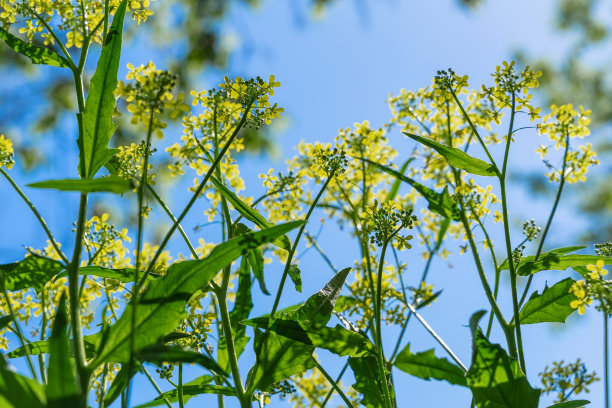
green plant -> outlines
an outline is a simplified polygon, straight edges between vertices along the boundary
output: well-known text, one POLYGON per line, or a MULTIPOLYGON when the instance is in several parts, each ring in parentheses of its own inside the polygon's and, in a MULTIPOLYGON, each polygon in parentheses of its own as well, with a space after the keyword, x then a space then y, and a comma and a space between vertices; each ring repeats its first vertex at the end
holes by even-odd
MULTIPOLYGON (((138 67, 128 64, 127 82, 117 81, 125 13, 129 10, 139 23, 150 15, 147 1, 110 1, 100 2, 2 2, 1 35, 6 44, 35 62, 72 71, 79 110, 77 114, 79 162, 74 164, 79 177, 31 183, 30 187, 79 192, 80 200, 72 257, 65 254, 39 212, 8 173, 15 161, 11 141, 0 135, 0 172, 37 218, 50 242, 46 249, 30 249, 22 262, 0 265, 2 292, 0 330, 13 332, 18 345, 4 337, 0 346, 12 349, 0 361, 0 398, 7 407, 86 406, 96 399, 99 406, 130 406, 133 376, 143 374, 159 395, 144 406, 184 404, 195 395, 216 394, 220 407, 230 397, 242 407, 267 404, 275 393, 299 406, 327 403, 335 392, 347 406, 399 407, 395 369, 426 380, 435 379, 471 389, 475 407, 538 408, 541 391, 529 385, 522 332, 524 325, 563 321, 577 309, 582 314, 593 299, 599 299, 607 333, 610 293, 603 266, 612 263, 608 244, 597 246, 597 255, 575 254, 583 245, 544 251, 544 245, 566 183, 582 182, 597 158, 587 143, 576 148, 574 139, 587 137, 590 111, 557 105, 535 126, 518 124, 522 113, 532 122, 540 119, 540 109, 531 104, 531 89, 538 86, 539 73, 507 62, 494 71, 494 85, 470 92, 467 79, 451 70, 438 72, 432 86, 390 98, 392 122, 374 130, 367 121, 341 131, 333 144, 301 142, 286 174, 262 174, 265 193, 256 199, 239 195, 245 188, 234 155, 245 147, 238 135, 242 130, 268 125, 284 111, 270 100, 279 84, 275 78, 228 79, 214 89, 192 93, 193 107, 186 106, 183 94, 174 94, 175 77, 151 63, 138 67), (484 331, 478 325, 486 311, 477 311, 470 319, 473 347, 472 364, 466 365, 419 312, 442 296, 427 280, 434 259, 448 257, 448 237, 467 241, 460 252, 470 252, 491 311, 484 331), (533 220, 523 225, 524 240, 512 241, 507 180, 511 148, 520 131, 536 129, 547 138, 559 155, 559 166, 545 160, 548 179, 559 187, 543 231, 533 220), (197 174, 188 202, 176 217, 155 188, 158 168, 152 136, 164 138, 167 120, 183 116, 181 141, 167 148, 172 177, 180 177, 189 169, 197 174), (347 229, 360 254, 352 267, 338 269, 311 231, 313 213, 321 211, 347 229), (289 277, 297 293, 309 276, 297 256, 304 237, 333 271, 326 285, 302 303, 284 309, 280 305, 289 277), (111 225, 109 214, 88 217, 89 195, 100 192, 120 193, 128 203, 133 202, 137 228, 133 248, 128 230, 111 225), (203 196, 209 203, 204 215, 220 224, 220 243, 192 242, 181 224, 203 196), (129 146, 109 147, 115 130, 116 98, 124 99, 133 124, 142 126, 143 141, 129 146), (413 315, 453 361, 436 356, 433 350, 414 353, 403 338, 413 315), (570 268, 582 274, 585 280, 564 279, 527 298, 534 273, 570 268), (164 212, 172 225, 156 244, 147 243, 145 231, 152 202, 164 212), (399 167, 392 163, 399 154, 386 137, 396 127, 418 145, 399 167), (405 285, 406 260, 419 247, 426 262, 417 286, 405 285), (89 46, 102 43, 102 50, 86 97, 83 76, 89 46), (346 360, 340 376, 334 380, 314 351, 326 350, 346 360), (263 293, 275 295, 270 313, 254 318, 253 279, 263 293), (275 260, 284 265, 278 289, 270 293, 266 284, 267 262, 275 260), (499 303, 501 274, 509 275, 511 314, 505 316, 499 303), (177 231, 189 250, 189 257, 171 255, 167 245, 177 231), (40 38, 46 48, 17 38, 5 28, 18 21, 29 40, 40 38), (25 357, 30 377, 11 371, 6 359, 25 357), (183 377, 186 364, 197 364, 208 373, 186 383, 183 377), (384 324, 401 328, 392 348, 385 348, 384 324), (147 368, 150 363, 173 388, 164 392, 147 368), (239 359, 251 344, 254 362, 246 374, 239 359), (499 325, 506 344, 495 344, 490 337, 493 324, 499 325), (340 381, 350 366, 356 381, 348 391, 340 381), (59 15, 67 40, 63 44, 52 26, 59 15), (36 326, 39 340, 29 339, 22 325, 36 326), (492 241, 492 229, 501 222, 502 243, 492 241), (534 255, 524 255, 529 242, 536 244, 534 255), (486 253, 495 267, 489 272, 483 260, 486 253), (522 295, 519 291, 519 279, 526 280, 522 295), (342 324, 327 326, 333 316, 342 324), (494 250, 502 247, 505 261, 494 250), (477 184, 492 179, 495 186, 477 184), (403 183, 411 190, 399 194, 403 183)), ((552 371, 541 374, 547 391, 560 391, 558 408, 583 406, 588 400, 566 401, 596 379, 579 363, 565 370, 557 363, 552 371), (568 393, 566 376, 580 379, 568 393)), ((542 144, 538 150, 544 160, 553 148, 542 144)))

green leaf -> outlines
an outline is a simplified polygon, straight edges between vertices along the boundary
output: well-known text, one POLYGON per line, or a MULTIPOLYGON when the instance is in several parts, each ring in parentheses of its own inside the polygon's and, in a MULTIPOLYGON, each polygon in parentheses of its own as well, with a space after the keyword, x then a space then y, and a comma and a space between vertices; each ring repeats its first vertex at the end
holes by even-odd
POLYGON ((6 290, 11 291, 33 288, 36 292, 40 293, 45 285, 52 277, 61 272, 64 266, 59 262, 46 257, 31 253, 20 262, 0 265, 0 278, 3 278, 6 290))
POLYGON ((294 284, 296 290, 300 293, 302 292, 302 287, 301 272, 297 265, 291 264, 288 271, 289 276, 294 284))
POLYGON ((52 50, 47 48, 38 46, 24 41, 13 35, 0 26, 0 38, 10 47, 15 51, 27 57, 35 64, 41 64, 60 67, 70 67, 70 63, 65 57, 61 56, 52 50))
MULTIPOLYGON (((50 340, 40 340, 29 343, 30 355, 49 354, 51 350, 50 340)), ((94 356, 95 349, 95 345, 102 334, 99 332, 94 334, 85 336, 83 337, 86 355, 89 359, 94 356)), ((6 358, 14 358, 23 357, 28 354, 27 350, 22 346, 6 354, 6 358)), ((70 350, 72 352, 72 347, 71 345, 70 350)), ((72 344, 72 340, 70 340, 71 344, 72 344)))
POLYGON ((564 255, 556 253, 547 253, 546 255, 542 256, 536 261, 521 262, 516 273, 522 276, 526 276, 545 270, 563 270, 576 267, 585 266, 589 264, 596 264, 597 260, 602 260, 607 265, 612 264, 612 257, 607 257, 595 255, 580 255, 578 254, 564 255))
POLYGON ((264 262, 263 257, 259 249, 254 249, 249 251, 248 256, 249 263, 252 269, 253 274, 259 284, 261 291, 266 295, 270 295, 265 285, 264 274, 264 262))
MULTIPOLYGON (((274 224, 269 223, 258 211, 245 203, 234 193, 226 187, 223 183, 213 176, 210 177, 211 181, 217 190, 243 217, 252 222, 262 229, 271 227, 274 224)), ((290 251, 291 244, 289 238, 286 236, 282 236, 273 241, 272 243, 282 249, 290 251)))
POLYGON ((586 400, 575 400, 573 401, 568 401, 554 404, 548 407, 549 408, 579 408, 584 406, 585 405, 590 404, 590 401, 586 400))
POLYGON ((405 135, 422 144, 433 149, 445 158, 451 166, 468 172, 472 174, 484 176, 496 176, 497 172, 494 166, 480 159, 472 157, 461 150, 440 144, 429 139, 405 132, 403 132, 405 135))
POLYGON ((135 374, 141 370, 141 364, 136 360, 132 365, 126 364, 121 366, 121 368, 113 380, 109 389, 105 392, 104 399, 104 406, 109 407, 122 393, 127 386, 129 382, 135 374), (128 375, 128 369, 131 368, 131 373, 132 374, 128 375))
POLYGON ((364 397, 360 400, 360 404, 368 408, 379 408, 384 406, 382 383, 380 383, 378 365, 375 357, 350 357, 348 361, 351 368, 354 374, 355 382, 352 386, 359 393, 364 397))
POLYGON ((472 363, 466 375, 467 382, 478 408, 537 408, 540 396, 540 390, 531 387, 515 359, 509 357, 503 348, 498 344, 492 344, 484 335, 478 326, 479 319, 484 315, 484 310, 474 314, 470 320, 470 327, 473 338, 473 346, 472 363))
POLYGON ((429 210, 446 218, 457 221, 460 220, 459 211, 457 204, 448 193, 446 186, 442 193, 438 193, 412 179, 393 169, 367 159, 362 159, 382 171, 410 185, 422 195, 427 201, 429 210))
POLYGON ((272 331, 280 335, 307 345, 311 345, 320 348, 326 349, 340 356, 345 356, 360 357, 375 354, 375 348, 368 338, 360 334, 346 329, 340 326, 332 327, 328 327, 322 324, 315 323, 308 321, 300 321, 281 319, 273 319, 270 323, 270 319, 266 317, 262 317, 241 322, 243 324, 272 331))
POLYGON ((570 306, 570 301, 577 299, 573 294, 569 292, 570 288, 575 281, 568 277, 549 288, 545 288, 541 295, 536 291, 525 304, 521 310, 519 315, 521 324, 531 324, 543 322, 565 322, 568 316, 576 310, 570 306))
POLYGON ((80 397, 79 387, 76 380, 75 365, 72 359, 72 352, 68 334, 68 317, 66 311, 66 300, 65 295, 63 292, 57 308, 51 335, 49 340, 50 352, 48 371, 47 399, 49 408, 61 408, 79 405, 80 397))
POLYGON ((306 302, 295 310, 288 311, 278 314, 278 318, 301 321, 306 320, 324 325, 328 322, 334 309, 336 301, 339 296, 347 276, 351 269, 350 267, 337 272, 334 276, 320 291, 308 298, 306 302))
POLYGON ((165 362, 180 363, 195 363, 223 377, 228 377, 228 374, 211 358, 196 351, 187 350, 180 347, 163 345, 157 344, 158 345, 149 346, 136 353, 136 356, 140 361, 151 362, 159 365, 165 362))
POLYGON ((439 380, 443 380, 456 385, 467 386, 465 374, 461 368, 456 365, 451 363, 445 358, 440 358, 436 356, 433 349, 414 354, 410 350, 410 344, 407 344, 405 348, 398 354, 393 365, 403 371, 411 375, 427 380, 434 379, 439 380))
POLYGON ((0 331, 9 325, 11 321, 11 317, 9 316, 3 316, 1 317, 0 318, 0 331))
MULTIPOLYGON (((179 262, 171 265, 163 278, 152 281, 141 297, 134 325, 137 331, 134 350, 138 351, 147 346, 157 343, 160 338, 174 330, 185 314, 185 304, 191 296, 207 284, 220 270, 229 265, 243 253, 270 241, 303 224, 303 221, 295 221, 237 237, 216 246, 205 259, 179 262)), ((110 327, 104 341, 98 340, 98 354, 91 366, 95 367, 104 361, 113 362, 129 362, 133 304, 129 303, 118 321, 110 327)))
POLYGON ((21 375, 15 372, 7 363, 4 356, 0 354, 0 406, 4 408, 47 408, 45 392, 45 387, 34 380, 21 375))
MULTIPOLYGON (((392 185, 385 199, 385 202, 393 200, 397 195, 399 191, 399 189, 401 185, 401 179, 397 178, 396 179, 392 185)), ((415 158, 408 158, 404 163, 401 168, 400 167, 399 173, 403 175, 406 171, 409 165, 414 159, 415 158)))
POLYGON ((312 356, 315 348, 312 346, 304 344, 288 339, 273 332, 269 332, 265 335, 259 330, 255 328, 255 337, 254 348, 261 351, 256 356, 256 365, 251 370, 247 379, 247 384, 249 384, 249 390, 265 390, 272 384, 308 370, 315 366, 312 356), (263 338, 265 338, 265 343, 261 343, 263 338))
POLYGON ((101 192, 109 192, 119 194, 121 194, 134 188, 131 181, 115 176, 108 176, 94 179, 65 179, 49 180, 28 184, 28 187, 46 189, 54 189, 62 191, 66 191, 86 193, 101 192))
POLYGON ((91 179, 101 167, 113 156, 117 153, 118 149, 109 149, 108 145, 116 127, 112 120, 115 107, 115 99, 114 92, 117 86, 117 76, 121 52, 123 23, 127 4, 127 0, 123 0, 118 7, 104 42, 96 70, 91 80, 89 91, 86 102, 85 108, 80 119, 83 127, 83 134, 79 136, 78 144, 80 152, 79 159, 79 175, 83 178, 91 179))
MULTIPOLYGON (((546 256, 555 254, 558 255, 565 254, 577 251, 583 249, 587 247, 586 245, 580 245, 578 246, 573 246, 557 248, 549 251, 540 255, 539 259, 540 259, 546 256)), ((535 260, 535 255, 531 255, 521 258, 521 262, 523 263, 527 262, 531 262, 535 260)), ((509 264, 506 258, 499 267, 500 270, 504 270, 509 268, 509 264)))
MULTIPOLYGON (((134 281, 134 269, 130 268, 113 269, 96 266, 87 266, 79 268, 79 275, 86 275, 117 280, 123 283, 129 283, 134 281)), ((151 272, 147 277, 147 283, 162 276, 151 272)), ((69 275, 67 271, 63 271, 56 276, 55 280, 69 275)), ((143 272, 142 271, 138 274, 139 280, 142 276, 143 272)))

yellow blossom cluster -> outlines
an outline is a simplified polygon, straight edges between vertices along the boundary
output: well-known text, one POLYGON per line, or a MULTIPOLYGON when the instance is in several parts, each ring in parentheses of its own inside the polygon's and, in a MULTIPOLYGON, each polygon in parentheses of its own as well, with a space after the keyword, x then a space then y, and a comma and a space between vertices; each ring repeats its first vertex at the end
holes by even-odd
POLYGON ((603 279, 609 273, 604 267, 604 260, 599 260, 594 264, 587 265, 588 273, 583 280, 577 281, 570 287, 570 291, 576 298, 569 303, 571 307, 578 310, 579 314, 584 314, 587 308, 595 299, 600 300, 600 308, 605 308, 609 307, 610 299, 608 299, 612 293, 609 281, 603 279))
POLYGON ((0 134, 0 167, 5 167, 10 170, 14 164, 14 153, 13 146, 11 140, 5 137, 4 135, 0 134))
MULTIPOLYGON (((68 49, 72 47, 81 48, 86 38, 90 38, 97 43, 102 43, 102 28, 105 16, 105 1, 99 0, 86 1, 68 0, 0 0, 0 24, 6 29, 15 24, 19 26, 18 32, 25 35, 32 42, 38 35, 46 46, 54 45, 62 32, 66 37, 65 45, 68 49)), ((127 0, 127 11, 131 13, 133 18, 139 24, 147 20, 153 13, 151 9, 151 0, 127 0)), ((108 0, 109 7, 108 14, 113 16, 122 0, 108 0)))

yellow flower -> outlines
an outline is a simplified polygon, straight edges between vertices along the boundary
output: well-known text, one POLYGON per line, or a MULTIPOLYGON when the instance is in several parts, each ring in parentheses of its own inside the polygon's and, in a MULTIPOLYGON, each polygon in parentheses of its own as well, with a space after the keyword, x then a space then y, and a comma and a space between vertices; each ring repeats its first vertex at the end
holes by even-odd
POLYGON ((12 143, 10 139, 4 137, 4 135, 0 134, 0 167, 5 167, 9 169, 13 168, 14 162, 14 152, 12 143))
POLYGON ((587 269, 590 271, 590 275, 591 279, 599 279, 603 278, 603 276, 607 275, 608 271, 604 268, 604 261, 600 259, 600 260, 597 261, 595 265, 591 264, 587 265, 587 269))

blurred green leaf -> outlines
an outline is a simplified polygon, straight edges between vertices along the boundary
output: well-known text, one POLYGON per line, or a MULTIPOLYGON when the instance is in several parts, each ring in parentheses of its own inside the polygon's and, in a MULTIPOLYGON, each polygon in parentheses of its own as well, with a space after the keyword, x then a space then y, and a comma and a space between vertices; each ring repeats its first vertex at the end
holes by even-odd
POLYGON ((554 404, 546 408, 579 408, 591 403, 587 400, 575 400, 573 401, 568 401, 554 404))
POLYGON ((248 260, 252 270, 254 276, 258 282, 261 290, 265 295, 270 295, 267 289, 265 284, 264 273, 264 262, 263 257, 259 249, 253 249, 248 252, 248 260))
MULTIPOLYGON (((202 376, 193 381, 183 384, 183 392, 184 402, 186 402, 193 396, 204 394, 214 394, 228 396, 235 396, 235 390, 229 387, 214 385, 209 385, 213 378, 209 376, 202 376)), ((165 404, 164 399, 171 403, 175 403, 178 402, 178 392, 177 389, 165 392, 154 399, 154 400, 144 404, 138 405, 132 408, 146 408, 158 406, 165 404)))
POLYGON ((47 408, 45 392, 45 387, 34 380, 21 375, 15 372, 7 363, 4 356, 0 354, 0 406, 3 408, 47 408))
POLYGON ((294 284, 296 290, 301 293, 302 291, 302 287, 301 272, 297 265, 291 264, 288 271, 289 276, 294 284))
POLYGON ((50 189, 54 189, 62 191, 66 191, 86 193, 101 192, 109 192, 119 194, 124 193, 134 188, 134 187, 131 181, 115 176, 109 176, 93 179, 66 179, 48 180, 29 184, 26 186, 33 188, 50 189))
MULTIPOLYGON (((117 280, 123 283, 129 283, 134 281, 134 269, 130 268, 123 268, 117 269, 105 268, 97 266, 87 266, 79 268, 79 275, 86 275, 117 280)), ((151 272, 146 278, 148 282, 161 276, 151 272)), ((67 271, 63 271, 55 277, 55 280, 69 275, 67 271)), ((142 277, 143 271, 138 274, 139 279, 142 277)))
POLYGON ((61 272, 64 267, 61 263, 52 259, 32 253, 19 262, 0 265, 0 277, 3 281, 6 290, 11 291, 33 288, 36 292, 40 293, 47 282, 54 276, 61 272))
MULTIPOLYGON (((389 190, 389 191, 385 199, 385 202, 393 200, 397 195, 398 194, 401 183, 402 180, 400 178, 396 178, 396 179, 389 190)), ((405 161, 399 171, 400 174, 404 175, 409 165, 409 164, 415 159, 411 157, 405 161)))
POLYGON ((140 361, 154 363, 159 365, 165 362, 174 363, 195 363, 223 377, 228 377, 228 374, 211 358, 199 352, 185 349, 176 346, 160 345, 159 344, 146 347, 137 353, 136 356, 140 361))
POLYGON ((456 385, 467 386, 465 374, 461 368, 454 364, 450 363, 447 359, 437 357, 432 349, 415 354, 410 351, 410 344, 407 344, 405 348, 398 354, 393 365, 399 369, 411 375, 427 380, 434 379, 439 380, 443 380, 456 385))

